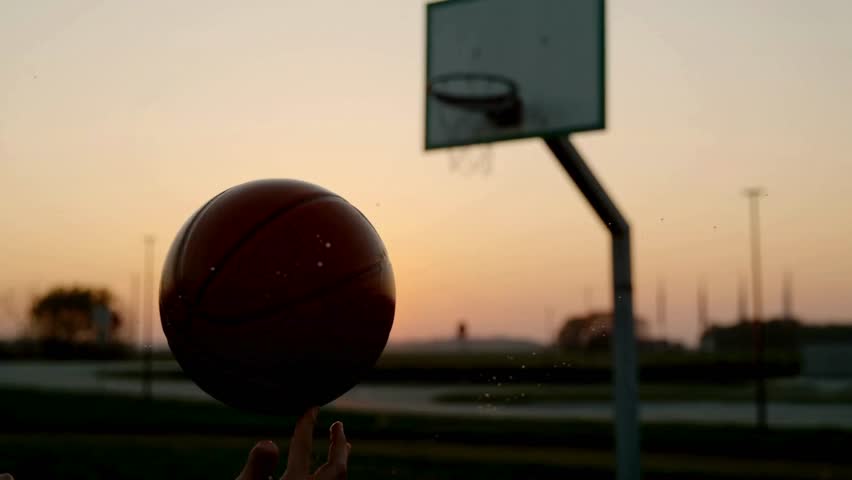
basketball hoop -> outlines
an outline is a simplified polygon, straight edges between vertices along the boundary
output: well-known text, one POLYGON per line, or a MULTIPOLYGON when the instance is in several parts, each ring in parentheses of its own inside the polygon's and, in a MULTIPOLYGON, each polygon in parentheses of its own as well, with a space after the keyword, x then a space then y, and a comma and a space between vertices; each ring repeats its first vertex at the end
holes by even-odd
MULTIPOLYGON (((511 127, 521 124, 523 110, 517 83, 506 76, 484 73, 459 72, 435 76, 428 84, 426 93, 436 100, 448 106, 474 114, 482 115, 492 124, 498 127, 511 127)), ((493 152, 490 143, 476 148, 481 150, 478 155, 470 156, 468 152, 471 147, 455 147, 449 149, 449 161, 450 171, 460 173, 464 176, 478 175, 489 176, 493 170, 493 152)), ((445 119, 443 113, 439 112, 439 120, 447 131, 454 132, 465 124, 475 120, 476 115, 458 117, 452 122, 445 119)))
POLYGON ((493 74, 462 72, 441 75, 434 77, 427 86, 427 93, 442 103, 461 109, 484 114, 495 126, 506 127, 517 125, 521 122, 523 110, 516 83, 507 77, 493 74))

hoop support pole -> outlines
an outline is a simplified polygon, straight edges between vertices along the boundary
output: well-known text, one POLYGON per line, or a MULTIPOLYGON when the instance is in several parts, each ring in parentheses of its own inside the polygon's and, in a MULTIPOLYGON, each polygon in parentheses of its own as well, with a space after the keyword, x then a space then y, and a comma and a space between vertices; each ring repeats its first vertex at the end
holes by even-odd
POLYGON ((568 137, 550 137, 543 140, 611 233, 612 241, 612 271, 614 311, 613 316, 613 340, 612 344, 613 378, 615 396, 614 413, 615 418, 616 468, 616 480, 637 480, 641 477, 640 460, 638 373, 632 294, 631 267, 631 246, 629 225, 573 145, 568 137))

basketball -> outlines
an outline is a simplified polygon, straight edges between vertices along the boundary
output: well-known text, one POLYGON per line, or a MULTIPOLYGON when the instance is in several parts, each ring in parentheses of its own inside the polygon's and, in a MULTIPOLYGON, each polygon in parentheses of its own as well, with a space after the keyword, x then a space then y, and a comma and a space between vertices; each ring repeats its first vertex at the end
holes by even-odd
POLYGON ((160 290, 161 321, 170 349, 183 370, 199 387, 221 402, 241 409, 268 414, 297 415, 309 407, 325 405, 355 386, 381 355, 391 331, 395 308, 395 284, 387 250, 373 226, 359 210, 335 193, 299 180, 255 180, 230 188, 208 201, 185 222, 171 245, 165 261, 160 290))

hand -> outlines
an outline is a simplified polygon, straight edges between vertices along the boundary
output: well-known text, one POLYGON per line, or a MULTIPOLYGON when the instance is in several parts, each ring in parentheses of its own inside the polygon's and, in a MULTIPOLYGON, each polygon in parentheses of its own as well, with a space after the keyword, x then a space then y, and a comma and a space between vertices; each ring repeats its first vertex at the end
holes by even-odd
MULTIPOLYGON (((348 458, 351 446, 346 440, 342 422, 335 422, 330 429, 330 442, 327 462, 318 469, 314 474, 310 474, 313 432, 319 408, 312 408, 298 420, 289 448, 287 469, 280 480, 342 480, 347 478, 347 470, 348 458)), ((279 451, 277 445, 271 441, 264 441, 258 443, 251 451, 245 466, 237 480, 269 480, 274 475, 279 459, 279 451)))

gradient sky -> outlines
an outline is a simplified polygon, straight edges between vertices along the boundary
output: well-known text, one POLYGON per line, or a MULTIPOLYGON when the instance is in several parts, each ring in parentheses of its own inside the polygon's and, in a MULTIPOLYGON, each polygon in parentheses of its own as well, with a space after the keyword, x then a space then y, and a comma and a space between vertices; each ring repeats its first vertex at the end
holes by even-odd
MULTIPOLYGON (((320 184, 346 197, 372 220, 388 246, 397 277, 398 311, 392 339, 448 335, 459 317, 468 318, 472 335, 515 335, 544 339, 553 333, 559 317, 592 308, 606 308, 611 299, 608 234, 538 139, 495 144, 493 176, 467 177, 449 172, 447 152, 422 152, 425 11, 422 0, 318 1, 178 1, 5 0, 0 5, 0 287, 8 308, 0 309, 0 333, 17 330, 9 311, 21 311, 30 296, 53 285, 73 282, 109 286, 126 301, 132 274, 143 269, 143 233, 156 234, 157 269, 178 228, 206 199, 237 183, 264 177, 300 178, 320 184)), ((784 0, 612 0, 608 2, 608 130, 574 135, 575 143, 633 225, 637 314, 654 319, 657 279, 667 283, 669 336, 692 342, 696 339, 696 285, 700 275, 708 281, 711 317, 729 323, 735 314, 737 278, 748 274, 748 219, 743 187, 762 184, 770 194, 763 201, 765 311, 779 313, 782 272, 794 272, 796 314, 818 322, 852 317, 852 188, 852 30, 852 2, 784 0)))

